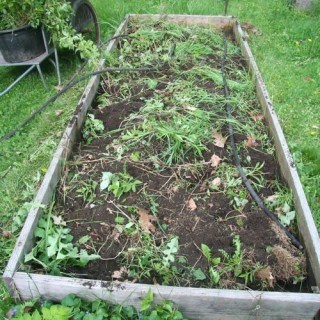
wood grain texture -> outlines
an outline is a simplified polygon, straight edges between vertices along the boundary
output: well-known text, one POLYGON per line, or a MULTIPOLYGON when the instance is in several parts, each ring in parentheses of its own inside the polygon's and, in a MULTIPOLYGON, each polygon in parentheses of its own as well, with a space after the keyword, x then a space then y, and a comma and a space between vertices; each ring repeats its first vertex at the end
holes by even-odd
POLYGON ((112 303, 117 303, 139 307, 141 301, 150 289, 154 293, 155 303, 168 299, 172 301, 183 313, 187 317, 194 320, 215 320, 219 319, 228 320, 238 319, 242 320, 253 319, 291 319, 300 320, 312 319, 320 307, 320 295, 312 294, 302 294, 290 293, 249 291, 217 289, 185 288, 127 283, 116 283, 101 281, 31 274, 16 272, 14 278, 17 288, 21 294, 23 299, 39 296, 45 299, 60 300, 68 294, 73 293, 82 298, 88 300, 102 299, 112 303))
POLYGON ((259 70, 247 41, 243 34, 239 24, 235 22, 234 30, 237 40, 241 46, 242 52, 248 63, 256 85, 256 90, 259 101, 263 109, 276 149, 276 153, 283 177, 284 177, 293 193, 295 208, 297 215, 298 228, 306 250, 317 286, 320 287, 320 240, 316 226, 302 186, 298 173, 278 119, 271 100, 259 70))
POLYGON ((40 187, 34 200, 34 206, 29 212, 23 227, 17 240, 16 244, 6 267, 3 278, 7 286, 14 296, 17 295, 11 280, 14 273, 23 262, 24 257, 27 252, 30 251, 34 243, 34 231, 43 211, 43 207, 49 204, 55 191, 56 186, 61 177, 61 173, 63 168, 63 164, 70 154, 75 141, 84 120, 84 115, 94 99, 99 82, 99 76, 95 76, 90 79, 78 104, 77 113, 73 116, 64 133, 61 139, 57 149, 53 156, 52 160, 46 173, 40 187))

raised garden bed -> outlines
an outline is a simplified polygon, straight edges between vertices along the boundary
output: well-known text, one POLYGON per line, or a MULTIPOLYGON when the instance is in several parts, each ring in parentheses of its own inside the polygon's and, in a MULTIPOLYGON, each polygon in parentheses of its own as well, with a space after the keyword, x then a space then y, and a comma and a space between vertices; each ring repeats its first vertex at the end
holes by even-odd
POLYGON ((40 295, 46 298, 59 299, 71 292, 89 299, 96 296, 113 302, 137 305, 140 297, 151 289, 158 299, 172 299, 185 315, 193 319, 228 319, 235 317, 246 320, 248 316, 305 319, 314 317, 319 308, 320 296, 311 292, 319 285, 319 238, 292 160, 269 98, 247 43, 243 38, 240 26, 230 17, 171 16, 128 16, 117 31, 117 35, 127 33, 111 43, 108 50, 117 49, 108 61, 117 67, 136 68, 148 66, 150 70, 113 74, 103 78, 95 107, 82 125, 86 111, 93 99, 99 80, 94 77, 86 90, 77 113, 67 130, 36 198, 36 203, 48 204, 58 181, 62 177, 55 196, 55 204, 43 213, 41 208, 32 208, 3 278, 14 293, 24 299, 40 295), (300 238, 305 248, 303 252, 292 245, 283 231, 267 218, 243 186, 232 158, 232 151, 228 145, 230 122, 234 128, 236 144, 245 173, 269 209, 274 211, 290 233, 300 232, 300 238), (228 54, 224 64, 233 108, 233 118, 227 118, 221 70, 224 37, 211 26, 228 33, 228 54), (256 86, 257 99, 245 69, 250 69, 256 86), (73 155, 63 169, 58 162, 68 157, 73 147, 73 155), (81 127, 84 140, 76 139, 81 127), (80 249, 72 246, 70 233, 80 249), (273 142, 266 131, 266 124, 270 130, 273 142), (60 277, 65 271, 73 277, 60 277), (66 222, 71 231, 64 231, 66 222))

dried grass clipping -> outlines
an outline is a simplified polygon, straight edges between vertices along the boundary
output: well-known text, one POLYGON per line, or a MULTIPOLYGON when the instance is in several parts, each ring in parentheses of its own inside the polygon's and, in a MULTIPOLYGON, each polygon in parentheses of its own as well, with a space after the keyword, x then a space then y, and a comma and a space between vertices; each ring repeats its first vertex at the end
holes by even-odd
POLYGON ((298 277, 306 273, 306 261, 304 256, 299 257, 293 256, 288 250, 278 245, 272 248, 272 254, 276 257, 277 263, 272 266, 272 273, 277 279, 286 282, 291 281, 294 277, 298 277))

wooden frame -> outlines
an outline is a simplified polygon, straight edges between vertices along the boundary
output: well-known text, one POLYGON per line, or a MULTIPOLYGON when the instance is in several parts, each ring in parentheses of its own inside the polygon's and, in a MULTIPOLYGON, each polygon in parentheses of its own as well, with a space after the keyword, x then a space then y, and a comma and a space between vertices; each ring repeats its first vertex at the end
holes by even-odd
MULTIPOLYGON (((313 319, 320 308, 320 294, 312 293, 297 293, 248 291, 217 289, 185 288, 92 280, 34 274, 17 271, 25 255, 33 246, 33 232, 43 211, 40 207, 34 207, 30 211, 7 266, 3 278, 13 297, 23 299, 28 299, 39 296, 45 299, 59 300, 69 293, 74 293, 83 298, 91 300, 98 298, 110 301, 112 303, 121 303, 138 307, 142 297, 151 289, 154 293, 156 303, 164 299, 171 299, 188 318, 201 320, 212 319, 304 319, 313 319)), ((130 19, 161 18, 178 23, 212 25, 218 28, 232 28, 236 38, 248 63, 249 69, 255 82, 257 94, 276 146, 276 151, 282 173, 292 190, 297 214, 298 225, 310 264, 312 274, 315 280, 314 287, 320 287, 320 241, 317 230, 300 181, 281 128, 273 108, 272 103, 247 41, 244 36, 240 26, 234 18, 221 16, 153 15, 128 15, 118 29, 115 35, 123 34, 130 19)), ((81 98, 76 112, 66 129, 41 186, 35 198, 35 203, 48 204, 53 194, 60 177, 63 163, 68 157, 82 125, 88 108, 93 101, 99 82, 99 76, 94 76, 89 82, 81 98)), ((110 51, 116 46, 118 40, 114 39, 105 50, 110 51)))

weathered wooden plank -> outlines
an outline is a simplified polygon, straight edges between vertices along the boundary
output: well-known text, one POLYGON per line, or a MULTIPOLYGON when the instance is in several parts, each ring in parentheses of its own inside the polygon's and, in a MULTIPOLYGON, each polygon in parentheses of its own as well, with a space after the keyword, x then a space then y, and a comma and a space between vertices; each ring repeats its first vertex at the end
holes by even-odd
POLYGON ((265 115, 271 135, 274 141, 277 156, 281 169, 282 175, 286 180, 293 193, 294 200, 297 217, 298 226, 316 282, 318 287, 320 287, 320 240, 314 220, 309 206, 293 159, 286 141, 281 127, 262 77, 247 41, 243 34, 239 24, 235 23, 234 28, 234 32, 242 50, 243 55, 247 60, 256 85, 257 95, 265 115))
POLYGON ((131 19, 137 18, 138 19, 161 19, 165 21, 170 21, 176 23, 204 25, 212 25, 219 29, 230 27, 232 27, 235 20, 232 16, 217 16, 195 15, 186 15, 164 14, 165 15, 157 14, 130 14, 129 17, 131 19))
POLYGON ((42 207, 40 205, 46 205, 50 202, 62 169, 61 164, 61 159, 71 151, 65 149, 70 145, 69 142, 74 139, 76 132, 75 126, 67 128, 57 150, 54 155, 50 165, 34 201, 35 205, 29 212, 26 220, 17 241, 6 268, 3 276, 4 280, 12 294, 16 297, 16 291, 11 280, 14 273, 23 261, 24 255, 32 248, 34 240, 34 230, 43 211, 42 207))
POLYGON ((61 173, 64 161, 69 157, 75 140, 84 119, 81 113, 85 113, 92 102, 99 84, 99 77, 95 75, 89 82, 79 102, 78 107, 79 114, 74 116, 65 131, 55 153, 45 176, 34 200, 35 205, 30 211, 25 222, 4 273, 4 280, 12 287, 10 279, 21 263, 26 252, 32 248, 34 239, 33 232, 43 211, 42 207, 48 204, 51 200, 57 184, 61 176, 61 173))
POLYGON ((38 295, 45 299, 60 300, 68 294, 73 293, 87 300, 102 299, 114 303, 139 307, 141 301, 148 291, 152 290, 156 303, 166 299, 172 300, 185 315, 191 319, 198 320, 210 320, 221 319, 226 320, 243 319, 291 319, 300 320, 312 319, 320 307, 320 295, 303 293, 299 294, 294 293, 249 291, 216 289, 187 288, 126 283, 114 283, 102 281, 30 274, 20 272, 16 272, 14 278, 17 288, 25 300, 38 295))

